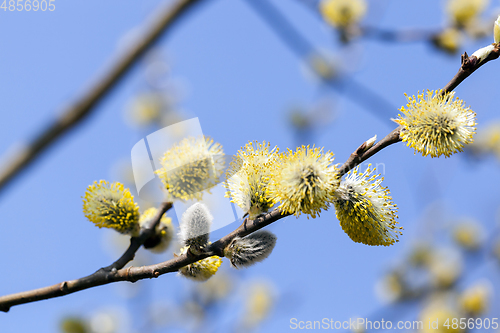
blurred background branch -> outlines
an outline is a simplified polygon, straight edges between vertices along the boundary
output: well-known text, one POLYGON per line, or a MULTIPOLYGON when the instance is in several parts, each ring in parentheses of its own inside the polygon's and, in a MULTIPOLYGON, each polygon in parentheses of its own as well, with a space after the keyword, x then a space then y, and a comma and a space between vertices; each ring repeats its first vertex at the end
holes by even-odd
POLYGON ((165 2, 144 26, 144 32, 121 53, 117 55, 111 66, 97 78, 94 84, 90 85, 90 88, 82 93, 80 98, 71 105, 63 110, 57 120, 46 128, 29 143, 16 150, 7 160, 3 160, 0 169, 0 192, 4 190, 6 186, 52 144, 62 137, 66 133, 72 129, 90 114, 98 103, 104 98, 142 56, 158 39, 164 33, 192 6, 200 0, 177 0, 171 4, 165 2))
POLYGON ((246 2, 273 30, 284 44, 303 61, 305 62, 312 72, 319 76, 322 83, 329 87, 338 91, 349 99, 377 117, 383 122, 391 125, 390 118, 395 116, 398 108, 392 104, 374 90, 351 77, 347 76, 338 77, 337 69, 332 67, 328 60, 314 46, 280 11, 271 1, 261 0, 246 0, 246 2))

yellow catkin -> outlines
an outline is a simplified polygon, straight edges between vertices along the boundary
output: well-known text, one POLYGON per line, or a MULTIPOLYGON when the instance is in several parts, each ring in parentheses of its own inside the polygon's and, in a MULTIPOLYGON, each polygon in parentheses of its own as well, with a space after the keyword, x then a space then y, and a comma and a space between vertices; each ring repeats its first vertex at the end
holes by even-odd
POLYGON ((265 142, 262 143, 250 142, 239 150, 233 159, 227 172, 227 181, 223 184, 228 190, 225 197, 230 197, 232 202, 236 204, 245 212, 249 214, 249 218, 253 219, 259 215, 268 211, 274 204, 272 199, 269 194, 268 188, 273 176, 273 169, 275 166, 277 158, 277 148, 270 149, 270 144, 265 142))
POLYGON ((449 16, 453 22, 460 26, 463 26, 475 20, 487 6, 490 0, 448 0, 446 10, 449 16))
POLYGON ((397 207, 392 201, 389 189, 381 186, 382 178, 377 178, 381 175, 373 175, 374 170, 370 167, 363 173, 360 172, 358 167, 350 171, 335 193, 336 198, 334 202, 337 217, 344 232, 355 242, 361 243, 374 246, 381 245, 388 246, 398 242, 398 236, 402 234, 402 229, 396 221, 397 215, 397 207))
POLYGON ((336 172, 336 166, 332 164, 334 160, 333 153, 329 152, 323 153, 322 148, 309 147, 301 146, 295 152, 288 150, 286 154, 281 154, 277 165, 274 180, 270 188, 270 194, 278 205, 282 212, 292 214, 298 216, 302 213, 307 214, 315 218, 318 216, 322 209, 326 210, 333 199, 333 193, 339 183, 336 172))
MULTIPOLYGON (((206 281, 215 274, 222 263, 222 259, 217 256, 213 256, 206 258, 185 266, 179 269, 179 274, 187 278, 198 281, 206 281)), ((183 254, 187 252, 188 247, 183 247, 180 252, 183 254)))
POLYGON ((204 137, 189 137, 184 139, 165 152, 160 161, 162 168, 156 171, 172 199, 193 200, 191 199, 202 200, 202 192, 216 185, 223 173, 224 163, 224 157, 222 147, 219 143, 213 143, 212 139, 204 137))
POLYGON ((124 189, 123 184, 116 182, 111 184, 106 181, 102 180, 88 187, 83 200, 83 211, 86 217, 97 226, 115 229, 121 233, 135 235, 139 233, 139 208, 135 202, 133 197, 128 189, 124 189))
POLYGON ((335 27, 344 28, 357 23, 365 15, 367 8, 366 0, 324 0, 320 2, 319 7, 320 12, 324 20, 331 25, 335 27))
POLYGON ((407 142, 407 146, 414 148, 415 152, 419 152, 424 156, 438 157, 442 155, 448 157, 457 152, 463 150, 464 145, 471 143, 476 130, 475 113, 469 108, 464 106, 464 102, 456 97, 454 100, 454 92, 443 94, 437 90, 435 91, 427 91, 426 95, 423 93, 410 97, 407 96, 408 103, 399 110, 404 114, 399 114, 399 118, 394 121, 403 126, 400 136, 403 142, 407 142))

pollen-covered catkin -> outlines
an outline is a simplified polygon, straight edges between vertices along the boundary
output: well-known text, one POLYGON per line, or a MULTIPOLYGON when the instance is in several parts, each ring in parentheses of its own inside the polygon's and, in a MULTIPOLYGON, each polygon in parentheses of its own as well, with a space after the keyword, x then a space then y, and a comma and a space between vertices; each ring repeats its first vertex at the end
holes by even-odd
MULTIPOLYGON (((185 266, 179 269, 179 273, 180 275, 193 280, 202 282, 207 280, 215 274, 220 266, 222 262, 221 258, 217 256, 213 256, 206 258, 185 266)), ((185 247, 181 249, 181 254, 185 254, 189 248, 185 247)))
POLYGON ((85 216, 98 227, 112 228, 121 233, 136 236, 139 232, 139 208, 129 190, 124 188, 123 184, 116 182, 111 184, 106 181, 102 180, 88 187, 83 198, 83 211, 85 216))
POLYGON ((335 199, 334 203, 337 217, 343 230, 353 241, 369 245, 381 245, 388 246, 398 242, 398 237, 401 233, 402 228, 397 225, 396 219, 397 207, 392 201, 388 188, 380 186, 383 178, 377 178, 381 175, 373 175, 374 169, 369 165, 368 169, 363 173, 359 172, 359 166, 351 170, 335 192, 335 199))
POLYGON ((275 175, 272 183, 270 187, 270 193, 276 203, 280 204, 278 208, 283 212, 298 216, 302 213, 307 214, 315 218, 318 216, 322 209, 327 209, 332 201, 332 195, 339 183, 336 172, 336 167, 333 163, 334 159, 333 153, 329 152, 323 153, 323 149, 307 146, 301 146, 295 152, 288 150, 286 154, 281 154, 276 167, 278 171, 275 175))
POLYGON ((476 124, 475 120, 476 114, 469 108, 464 106, 464 102, 458 98, 454 99, 454 92, 444 93, 437 91, 427 91, 427 95, 422 94, 418 94, 417 98, 407 96, 408 104, 400 109, 403 115, 400 114, 398 119, 393 120, 403 126, 400 135, 402 141, 407 142, 407 146, 414 148, 415 152, 419 152, 424 156, 438 157, 442 155, 448 157, 459 151, 461 152, 464 146, 472 142, 476 124))
POLYGON ((278 155, 278 151, 277 146, 270 150, 270 144, 265 142, 262 143, 250 142, 239 150, 233 159, 227 172, 227 179, 224 185, 228 190, 225 197, 230 197, 232 202, 237 204, 244 212, 248 213, 250 219, 254 219, 258 216, 268 211, 274 204, 269 192, 269 185, 272 181, 274 173, 274 169, 278 155))
POLYGON ((209 189, 219 183, 220 178, 223 174, 224 164, 224 154, 221 145, 213 142, 211 138, 200 136, 202 137, 189 137, 182 140, 165 152, 160 161, 162 167, 154 172, 158 175, 169 194, 171 200, 181 199, 182 200, 202 199, 203 191, 209 189))

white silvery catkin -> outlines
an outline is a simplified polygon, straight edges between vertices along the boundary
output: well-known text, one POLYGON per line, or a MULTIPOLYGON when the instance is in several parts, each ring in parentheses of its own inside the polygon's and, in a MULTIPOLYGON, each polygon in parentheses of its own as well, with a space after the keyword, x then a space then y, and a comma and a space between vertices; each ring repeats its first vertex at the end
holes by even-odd
POLYGON ((224 249, 224 256, 230 260, 232 266, 236 268, 243 267, 248 267, 267 258, 271 253, 275 246, 277 238, 274 234, 268 231, 262 230, 251 234, 243 238, 238 237, 234 238, 230 244, 224 249))
POLYGON ((210 228, 213 218, 207 206, 201 203, 195 203, 184 212, 181 219, 179 236, 180 240, 184 246, 189 247, 195 250, 203 248, 208 244, 210 228))

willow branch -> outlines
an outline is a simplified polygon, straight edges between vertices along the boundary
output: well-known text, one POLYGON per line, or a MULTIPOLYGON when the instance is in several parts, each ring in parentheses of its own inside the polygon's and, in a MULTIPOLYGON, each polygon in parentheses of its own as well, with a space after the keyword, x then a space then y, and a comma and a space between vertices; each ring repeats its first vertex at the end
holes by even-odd
POLYGON ((366 142, 362 144, 353 152, 345 163, 339 168, 338 172, 340 176, 342 176, 355 167, 386 147, 397 142, 401 141, 400 136, 401 126, 399 126, 382 139, 372 146, 367 149, 366 142))
MULTIPOLYGON (((236 237, 243 237, 264 227, 288 215, 289 214, 282 214, 279 210, 275 210, 265 215, 254 220, 245 219, 241 226, 234 231, 226 236, 215 242, 203 253, 194 255, 190 252, 177 256, 170 260, 157 264, 148 266, 123 268, 116 264, 119 260, 106 268, 102 268, 93 274, 79 279, 66 281, 47 287, 0 297, 0 311, 7 312, 13 306, 63 296, 94 287, 115 282, 124 281, 135 282, 142 279, 150 278, 154 278, 167 273, 176 272, 182 267, 213 255, 222 256, 224 248, 236 237)), ((150 226, 158 224, 162 214, 158 213, 154 221, 150 226)), ((165 211, 168 204, 161 205, 165 211)), ((142 235, 137 239, 143 239, 142 235)))
POLYGON ((56 121, 41 132, 34 140, 21 150, 16 151, 15 155, 6 160, 0 171, 0 190, 4 189, 6 185, 31 163, 53 143, 64 134, 72 129, 92 111, 95 107, 112 89, 132 66, 154 43, 169 28, 194 4, 199 0, 178 0, 172 5, 162 7, 147 26, 143 35, 136 39, 135 44, 127 48, 123 53, 118 55, 115 62, 102 74, 90 88, 82 93, 81 97, 68 107, 64 109, 62 114, 56 121))
POLYGON ((135 254, 140 247, 144 244, 146 240, 155 234, 155 230, 156 226, 160 223, 161 218, 167 211, 173 207, 173 204, 170 202, 162 203, 153 219, 152 219, 146 224, 141 228, 140 236, 131 238, 129 247, 120 258, 110 265, 101 269, 101 270, 108 271, 115 269, 117 270, 122 268, 135 257, 135 254))
MULTIPOLYGON (((390 145, 401 141, 400 134, 402 127, 399 126, 377 143, 368 149, 366 149, 366 141, 353 152, 345 163, 340 167, 338 173, 342 176, 352 169, 384 148, 390 145)), ((442 90, 442 94, 453 91, 457 86, 473 73, 473 72, 486 63, 492 60, 499 58, 500 54, 500 44, 496 44, 494 49, 483 61, 479 61, 475 56, 469 56, 465 52, 461 57, 461 66, 458 72, 453 78, 442 90)))
POLYGON ((500 44, 495 44, 494 50, 482 61, 480 63, 475 56, 468 56, 466 52, 461 56, 461 66, 457 73, 443 89, 446 92, 450 92, 456 88, 459 84, 472 74, 472 73, 485 64, 490 61, 496 59, 500 56, 500 44))
MULTIPOLYGON (((148 236, 146 235, 147 229, 152 231, 165 211, 171 207, 171 203, 163 203, 154 221, 146 230, 142 231, 140 237, 131 240, 131 245, 120 259, 108 267, 102 268, 93 274, 83 278, 63 282, 47 287, 0 297, 0 311, 7 312, 12 306, 59 297, 94 287, 115 282, 124 281, 134 282, 142 279, 155 278, 164 274, 178 271, 180 268, 213 255, 224 257, 224 248, 236 237, 244 237, 280 219, 290 215, 276 209, 265 215, 252 220, 246 218, 237 229, 213 243, 209 247, 204 253, 193 255, 190 251, 165 262, 147 266, 123 268, 126 263, 132 259, 136 251, 148 236)), ((360 163, 392 143, 399 141, 399 127, 386 137, 365 151, 366 143, 364 143, 357 149, 340 169, 344 174, 351 168, 360 163), (394 139, 397 135, 398 140, 394 139)))
MULTIPOLYGON (((142 279, 156 278, 163 274, 177 272, 180 268, 213 255, 224 257, 224 248, 236 237, 243 237, 269 225, 289 215, 282 213, 278 208, 269 213, 254 220, 245 219, 237 229, 210 245, 206 251, 200 254, 194 255, 189 251, 170 260, 158 264, 146 266, 123 268, 125 264, 131 260, 137 250, 144 242, 158 223, 163 213, 172 207, 172 203, 163 203, 153 221, 142 230, 139 237, 131 240, 131 245, 120 259, 111 265, 100 269, 93 274, 83 278, 63 282, 47 287, 0 297, 0 311, 7 312, 13 306, 62 296, 86 289, 115 282, 124 281, 135 282, 142 279)), ((401 141, 400 136, 401 127, 397 127, 385 137, 371 147, 367 147, 366 141, 353 152, 345 163, 340 167, 338 172, 342 176, 350 170, 388 146, 401 141)), ((484 63, 490 60, 498 58, 498 49, 495 50, 496 57, 486 60, 479 65, 475 57, 467 57, 466 53, 462 57, 462 67, 454 78, 443 90, 450 91, 484 63), (471 65, 464 65, 464 64, 476 62, 475 66, 471 65), (471 69, 466 66, 474 66, 471 69)))
POLYGON ((173 206, 171 202, 166 202, 161 204, 156 215, 146 224, 141 229, 139 237, 132 237, 130 245, 121 257, 109 266, 100 269, 91 275, 78 279, 60 283, 47 287, 0 297, 0 311, 7 312, 13 306, 66 295, 75 292, 104 284, 122 280, 113 280, 119 271, 119 276, 123 275, 128 269, 123 269, 124 266, 134 258, 135 254, 148 238, 154 235, 155 229, 160 222, 162 216, 173 206))

